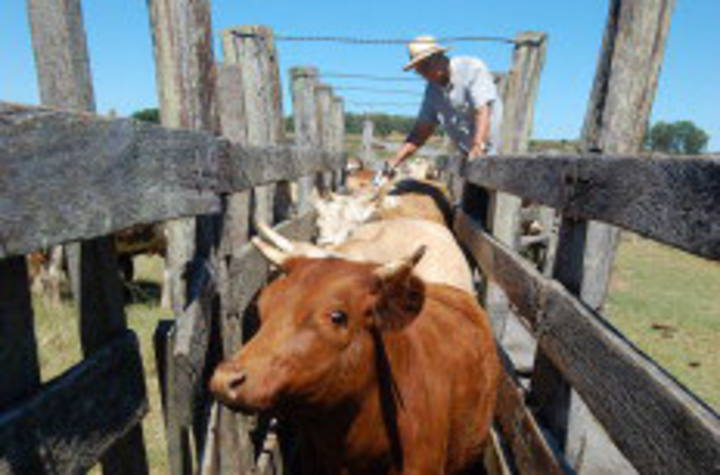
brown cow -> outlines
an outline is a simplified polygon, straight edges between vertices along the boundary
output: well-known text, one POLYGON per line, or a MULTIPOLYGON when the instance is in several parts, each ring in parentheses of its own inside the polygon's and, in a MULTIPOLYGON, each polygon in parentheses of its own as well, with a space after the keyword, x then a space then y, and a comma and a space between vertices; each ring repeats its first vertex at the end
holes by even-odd
POLYGON ((258 333, 235 356, 219 365, 211 379, 211 389, 217 398, 230 407, 248 411, 269 411, 295 422, 307 446, 301 455, 304 474, 419 474, 460 473, 476 465, 480 460, 493 414, 500 368, 486 314, 468 293, 448 286, 424 283, 411 272, 421 255, 418 251, 409 259, 381 265, 336 259, 284 258, 279 263, 287 275, 274 281, 262 292, 259 302, 261 325, 258 333))

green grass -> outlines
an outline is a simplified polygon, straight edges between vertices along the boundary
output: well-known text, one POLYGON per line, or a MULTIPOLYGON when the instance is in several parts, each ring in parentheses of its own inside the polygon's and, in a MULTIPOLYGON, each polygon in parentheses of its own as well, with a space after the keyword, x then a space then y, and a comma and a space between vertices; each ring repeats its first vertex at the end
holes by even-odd
MULTIPOLYGON (((149 465, 153 474, 168 474, 166 448, 159 390, 152 339, 155 328, 159 319, 172 317, 170 312, 159 307, 158 289, 162 270, 162 260, 158 258, 139 257, 135 259, 136 271, 136 285, 132 285, 135 303, 126 306, 128 324, 136 333, 140 341, 146 377, 150 410, 143 422, 143 430, 149 465)), ((46 303, 42 298, 34 297, 35 322, 42 379, 46 381, 60 374, 82 360, 77 321, 77 313, 70 301, 63 301, 61 306, 54 308, 46 303)), ((101 473, 96 469, 91 473, 101 473)))
POLYGON ((633 236, 625 236, 619 248, 606 313, 610 321, 641 349, 667 369, 676 378, 717 410, 720 409, 720 321, 720 264, 699 258, 654 242, 633 236))

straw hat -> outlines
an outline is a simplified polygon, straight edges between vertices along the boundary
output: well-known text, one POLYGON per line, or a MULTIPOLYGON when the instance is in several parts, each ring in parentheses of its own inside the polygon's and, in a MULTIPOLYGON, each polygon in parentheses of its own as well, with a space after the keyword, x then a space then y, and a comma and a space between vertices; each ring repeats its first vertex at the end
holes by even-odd
POLYGON ((440 46, 434 37, 429 35, 422 35, 417 37, 408 44, 408 49, 410 60, 403 68, 404 72, 414 68, 419 63, 435 54, 447 51, 450 48, 440 46))

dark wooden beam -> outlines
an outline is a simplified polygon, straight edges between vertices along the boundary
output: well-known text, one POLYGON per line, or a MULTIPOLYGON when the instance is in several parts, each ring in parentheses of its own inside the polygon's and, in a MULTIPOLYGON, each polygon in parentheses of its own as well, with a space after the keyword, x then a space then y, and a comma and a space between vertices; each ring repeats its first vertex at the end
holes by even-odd
POLYGON ((460 240, 470 251, 484 271, 503 287, 519 313, 532 322, 543 351, 582 398, 622 452, 641 473, 712 473, 720 459, 720 416, 669 375, 652 360, 639 351, 603 318, 583 304, 559 283, 546 278, 463 214, 457 216, 455 229, 460 240))
POLYGON ((186 216, 215 213, 221 209, 217 193, 242 191, 258 185, 286 179, 294 179, 317 170, 334 169, 342 165, 343 156, 311 148, 280 146, 268 148, 242 147, 204 132, 165 128, 126 119, 108 119, 89 114, 67 112, 0 102, 0 163, 4 164, 0 178, 0 257, 22 254, 54 244, 99 236, 137 224, 154 222, 186 216))
POLYGON ((45 384, 36 395, 0 414, 0 473, 82 473, 95 465, 110 446, 119 440, 139 423, 147 411, 146 390, 137 339, 133 332, 127 331, 123 336, 110 343, 59 377, 45 384))
POLYGON ((701 157, 643 158, 628 156, 607 157, 585 156, 529 157, 491 157, 471 163, 467 175, 468 179, 476 184, 513 193, 529 200, 557 208, 568 218, 581 218, 607 222, 704 257, 720 260, 720 156, 701 157))

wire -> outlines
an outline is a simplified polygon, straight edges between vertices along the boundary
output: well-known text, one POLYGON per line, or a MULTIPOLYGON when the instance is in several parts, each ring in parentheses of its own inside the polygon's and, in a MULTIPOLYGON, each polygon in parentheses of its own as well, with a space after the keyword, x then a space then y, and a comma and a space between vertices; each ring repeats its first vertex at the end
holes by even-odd
POLYGON ((329 72, 325 73, 321 73, 320 76, 328 78, 339 78, 362 79, 378 81, 402 81, 419 82, 423 80, 420 77, 412 76, 406 76, 402 77, 398 76, 379 76, 366 74, 348 73, 329 72))
MULTIPOLYGON (((365 45, 372 44, 377 45, 400 44, 406 44, 412 41, 417 41, 414 39, 388 39, 368 38, 329 36, 305 36, 275 35, 274 39, 278 41, 317 42, 333 42, 353 44, 361 44, 365 45)), ((442 43, 450 43, 470 41, 480 41, 499 42, 511 44, 517 44, 516 40, 502 37, 486 36, 459 36, 457 37, 443 37, 432 40, 442 43)), ((233 31, 234 36, 245 38, 263 36, 253 33, 246 33, 237 31, 233 31)))
POLYGON ((382 89, 362 87, 346 86, 342 86, 338 87, 334 87, 335 90, 360 91, 375 93, 388 94, 400 94, 409 95, 417 97, 417 96, 422 95, 422 91, 417 91, 397 89, 382 89))

